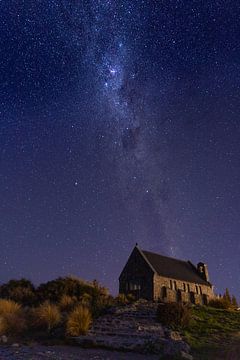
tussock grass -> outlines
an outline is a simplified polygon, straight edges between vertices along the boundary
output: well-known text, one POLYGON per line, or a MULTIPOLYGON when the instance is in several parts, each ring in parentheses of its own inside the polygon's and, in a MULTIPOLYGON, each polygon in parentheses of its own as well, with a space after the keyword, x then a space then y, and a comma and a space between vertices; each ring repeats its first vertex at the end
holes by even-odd
POLYGON ((85 306, 81 305, 79 305, 70 313, 68 318, 67 321, 67 334, 71 336, 76 336, 85 335, 89 329, 90 326, 92 321, 92 317, 89 308, 85 306))
POLYGON ((47 328, 48 332, 49 332, 60 323, 61 319, 61 315, 57 305, 51 303, 47 301, 34 310, 33 316, 34 314, 36 324, 47 328))
POLYGON ((71 296, 67 295, 63 295, 59 302, 59 306, 62 311, 68 311, 72 310, 77 301, 76 297, 71 296))
POLYGON ((14 335, 18 334, 22 332, 26 329, 26 324, 25 315, 23 310, 21 306, 12 300, 0 299, 0 335, 14 335))

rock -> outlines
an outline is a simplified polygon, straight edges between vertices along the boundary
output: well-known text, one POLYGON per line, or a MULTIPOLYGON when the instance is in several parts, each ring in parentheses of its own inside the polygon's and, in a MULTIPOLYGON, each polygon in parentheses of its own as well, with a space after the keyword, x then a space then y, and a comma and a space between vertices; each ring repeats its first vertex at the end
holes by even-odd
POLYGON ((13 343, 12 346, 13 347, 17 348, 21 346, 17 343, 13 343))
POLYGON ((190 352, 190 348, 188 344, 186 342, 182 341, 166 340, 164 345, 163 348, 164 355, 172 356, 176 356, 181 355, 181 352, 183 352, 187 354, 190 352))
POLYGON ((193 356, 183 351, 181 351, 181 358, 187 360, 193 360, 193 356))
POLYGON ((175 331, 169 331, 168 336, 170 339, 177 341, 182 341, 182 338, 179 332, 175 331))
POLYGON ((5 344, 8 342, 8 337, 6 335, 2 335, 1 338, 1 342, 5 344))
POLYGON ((158 304, 145 301, 138 302, 122 307, 113 308, 95 321, 89 331, 87 336, 81 336, 73 339, 83 347, 103 347, 117 350, 132 351, 147 354, 158 354, 181 357, 181 351, 187 354, 191 351, 188 344, 184 342, 179 332, 167 329, 160 324, 156 318, 156 312, 158 304))

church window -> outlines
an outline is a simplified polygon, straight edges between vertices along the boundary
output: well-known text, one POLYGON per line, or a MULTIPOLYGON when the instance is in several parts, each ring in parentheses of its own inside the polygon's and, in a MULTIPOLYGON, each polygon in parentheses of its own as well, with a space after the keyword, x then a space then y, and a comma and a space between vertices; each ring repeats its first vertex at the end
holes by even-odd
POLYGON ((165 286, 164 285, 161 289, 161 297, 163 298, 167 297, 167 291, 165 286))
POLYGON ((130 282, 129 285, 129 290, 131 291, 140 290, 141 288, 140 282, 130 282))
POLYGON ((170 289, 173 289, 173 284, 171 279, 170 282, 170 289))
POLYGON ((187 284, 187 289, 189 293, 190 291, 190 286, 191 285, 187 284))
POLYGON ((183 283, 183 290, 185 293, 186 289, 186 285, 187 284, 183 283))

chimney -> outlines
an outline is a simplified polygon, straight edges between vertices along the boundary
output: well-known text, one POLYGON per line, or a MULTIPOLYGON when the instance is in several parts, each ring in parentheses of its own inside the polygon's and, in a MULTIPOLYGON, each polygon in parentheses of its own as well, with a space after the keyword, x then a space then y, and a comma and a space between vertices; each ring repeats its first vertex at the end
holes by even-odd
POLYGON ((205 281, 209 282, 209 275, 207 265, 201 262, 199 262, 197 266, 197 269, 200 275, 205 281))

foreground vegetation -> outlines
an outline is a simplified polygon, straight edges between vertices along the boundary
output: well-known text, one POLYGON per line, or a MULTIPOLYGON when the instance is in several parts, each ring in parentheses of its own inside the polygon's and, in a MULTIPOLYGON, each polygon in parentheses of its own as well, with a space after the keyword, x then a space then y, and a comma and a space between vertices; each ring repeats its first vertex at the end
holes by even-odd
MULTIPOLYGON (((100 285, 97 281, 89 282, 73 277, 67 277, 54 280, 35 288, 29 280, 13 280, 0 286, 0 336, 7 335, 10 341, 20 341, 27 344, 37 340, 46 344, 60 344, 68 342, 72 336, 84 335, 97 317, 105 313, 110 307, 125 305, 134 301, 132 296, 127 297, 123 295, 112 297, 105 288, 100 285)), ((201 360, 222 359, 238 359, 240 352, 240 311, 237 311, 237 302, 235 298, 230 296, 227 290, 222 297, 212 300, 208 306, 187 306, 175 303, 163 305, 159 304, 157 315, 158 320, 164 325, 180 332, 191 347, 195 359, 201 360)))
POLYGON ((191 347, 194 355, 196 359, 206 360, 217 359, 238 359, 240 352, 240 312, 232 309, 220 309, 204 306, 193 307, 192 312, 192 318, 188 327, 182 331, 187 341, 191 347))
POLYGON ((227 290, 223 296, 210 301, 209 306, 197 306, 185 305, 178 303, 159 304, 157 312, 157 318, 160 323, 180 332, 186 341, 190 346, 195 359, 203 360, 226 359, 236 360, 240 359, 240 313, 237 309, 238 304, 235 298, 230 296, 227 290))
POLYGON ((35 340, 59 342, 64 341, 72 336, 77 336, 86 334, 92 322, 96 318, 105 312, 110 307, 128 303, 133 301, 133 298, 120 295, 115 298, 108 294, 108 290, 100 285, 97 281, 89 282, 84 281, 75 277, 66 277, 50 281, 35 288, 33 284, 28 280, 24 279, 18 280, 12 280, 7 283, 0 286, 0 336, 5 335, 13 339, 19 337, 24 341, 35 340))

